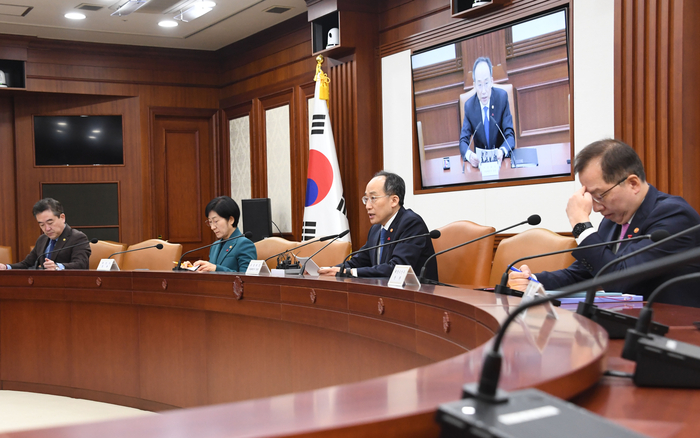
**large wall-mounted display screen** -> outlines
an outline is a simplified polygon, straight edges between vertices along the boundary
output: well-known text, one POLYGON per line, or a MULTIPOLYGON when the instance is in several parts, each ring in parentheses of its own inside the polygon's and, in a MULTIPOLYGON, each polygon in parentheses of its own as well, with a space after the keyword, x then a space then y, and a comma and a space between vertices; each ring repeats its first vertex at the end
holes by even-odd
POLYGON ((412 59, 416 128, 419 152, 422 189, 496 183, 505 181, 544 180, 554 177, 572 177, 572 137, 570 107, 571 94, 568 37, 568 9, 562 9, 537 16, 474 36, 414 53, 412 59))
POLYGON ((37 166, 86 165, 124 165, 122 122, 122 118, 119 114, 108 116, 34 116, 34 133, 35 161, 37 166))

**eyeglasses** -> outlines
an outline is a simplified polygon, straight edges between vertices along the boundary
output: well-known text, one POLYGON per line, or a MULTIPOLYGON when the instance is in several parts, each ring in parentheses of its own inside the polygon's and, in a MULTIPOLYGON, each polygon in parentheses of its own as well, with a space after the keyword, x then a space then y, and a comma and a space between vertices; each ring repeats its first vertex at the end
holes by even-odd
POLYGON ((218 223, 221 218, 216 218, 212 219, 207 219, 203 222, 207 225, 210 226, 213 224, 216 225, 214 224, 218 223))
POLYGON ((620 185, 626 181, 628 179, 629 175, 622 179, 618 182, 600 195, 596 196, 591 195, 593 200, 598 203, 602 205, 605 196, 616 187, 620 185))
POLYGON ((369 203, 371 204, 375 204, 378 199, 391 196, 392 195, 384 195, 382 196, 369 196, 371 197, 364 196, 362 197, 362 201, 365 205, 369 203))

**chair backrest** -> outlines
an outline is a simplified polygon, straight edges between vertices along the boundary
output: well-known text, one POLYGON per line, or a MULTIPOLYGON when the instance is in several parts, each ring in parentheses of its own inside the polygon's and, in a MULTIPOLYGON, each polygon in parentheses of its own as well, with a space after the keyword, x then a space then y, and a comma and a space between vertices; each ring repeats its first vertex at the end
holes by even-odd
POLYGON ((170 243, 159 239, 151 239, 132 245, 127 248, 129 250, 151 246, 159 244, 163 244, 163 249, 159 250, 155 248, 141 250, 124 254, 123 261, 123 266, 119 266, 123 270, 147 269, 152 270, 171 270, 176 264, 182 254, 182 245, 170 243))
MULTIPOLYGON (((439 281, 450 284, 460 284, 480 286, 489 286, 488 281, 494 245, 494 235, 441 255, 437 256, 439 281)), ((441 237, 433 241, 434 249, 438 252, 453 246, 466 242, 495 231, 493 227, 484 226, 465 220, 450 223, 439 229, 441 237)))
MULTIPOLYGON (((500 242, 495 254, 489 284, 494 285, 500 283, 502 275, 509 264, 522 257, 553 251, 575 248, 577 244, 573 237, 565 237, 546 229, 534 228, 523 232, 500 242)), ((529 260, 522 263, 529 266, 533 273, 563 269, 572 264, 575 260, 570 252, 556 255, 529 260)))
MULTIPOLYGON (((278 237, 268 237, 255 243, 257 254, 259 260, 264 260, 274 255, 299 245, 298 242, 291 241, 278 237)), ((277 265, 277 259, 274 258, 267 261, 266 263, 269 269, 274 269, 277 265)))
MULTIPOLYGON (((319 267, 332 266, 342 263, 345 257, 350 254, 352 250, 350 242, 339 241, 335 241, 316 255, 314 256, 313 260, 319 267)), ((297 256, 308 257, 312 255, 329 242, 314 242, 294 252, 297 256)))
POLYGON ((12 248, 8 246, 0 246, 0 263, 5 264, 12 264, 13 262, 12 252, 12 248))
MULTIPOLYGON (((514 140, 516 148, 517 146, 517 138, 518 134, 517 125, 517 118, 514 111, 515 107, 513 85, 511 84, 497 84, 493 83, 493 88, 498 88, 504 90, 508 94, 509 109, 512 117, 513 127, 515 135, 514 140)), ((461 127, 464 121, 464 105, 469 98, 475 94, 476 90, 474 88, 468 92, 461 94, 459 100, 460 117, 461 127)))
MULTIPOLYGON (((99 240, 97 243, 90 243, 91 253, 89 260, 89 269, 93 270, 97 268, 101 259, 105 259, 114 253, 126 250, 128 245, 124 243, 115 242, 99 240)), ((120 269, 122 268, 124 254, 120 254, 113 257, 120 269)))

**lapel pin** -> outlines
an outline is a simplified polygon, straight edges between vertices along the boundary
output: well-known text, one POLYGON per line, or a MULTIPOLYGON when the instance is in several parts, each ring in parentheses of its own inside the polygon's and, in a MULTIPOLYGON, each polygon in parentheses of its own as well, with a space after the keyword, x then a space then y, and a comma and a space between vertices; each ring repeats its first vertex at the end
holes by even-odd
POLYGON ((64 243, 66 240, 64 237, 63 239, 64 243))
POLYGON ((392 234, 393 232, 393 228, 389 230, 392 234))
POLYGON ((635 228, 634 231, 635 234, 639 232, 639 228, 635 228))

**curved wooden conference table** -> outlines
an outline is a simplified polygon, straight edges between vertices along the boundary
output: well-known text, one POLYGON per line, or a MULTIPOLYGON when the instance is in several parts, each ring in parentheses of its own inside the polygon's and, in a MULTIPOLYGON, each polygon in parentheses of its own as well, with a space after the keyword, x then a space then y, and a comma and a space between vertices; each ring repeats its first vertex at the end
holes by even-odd
MULTIPOLYGON (((242 275, 179 272, 11 271, 0 274, 0 378, 3 389, 30 391, 84 398, 159 411, 178 408, 157 416, 58 428, 3 434, 8 437, 228 437, 301 436, 436 437, 440 428, 432 421, 437 405, 459 399, 462 384, 478 379, 484 347, 520 299, 467 289, 423 286, 420 291, 388 288, 383 281, 363 279, 253 277, 242 275)), ((627 379, 595 386, 607 364, 608 337, 601 327, 568 311, 558 310, 559 320, 547 319, 534 307, 524 321, 512 325, 505 339, 501 387, 508 390, 533 386, 565 399, 575 397, 578 403, 623 424, 656 437, 691 436, 699 422, 691 412, 700 405, 698 391, 686 391, 683 401, 691 413, 681 414, 668 407, 658 419, 647 396, 653 390, 634 388, 627 379), (637 416, 635 403, 647 407, 637 416)), ((657 394, 673 400, 680 391, 659 390, 657 394)), ((694 316, 689 309, 668 307, 683 312, 684 324, 694 316)), ((687 337, 696 342, 695 334, 688 331, 687 337)))

